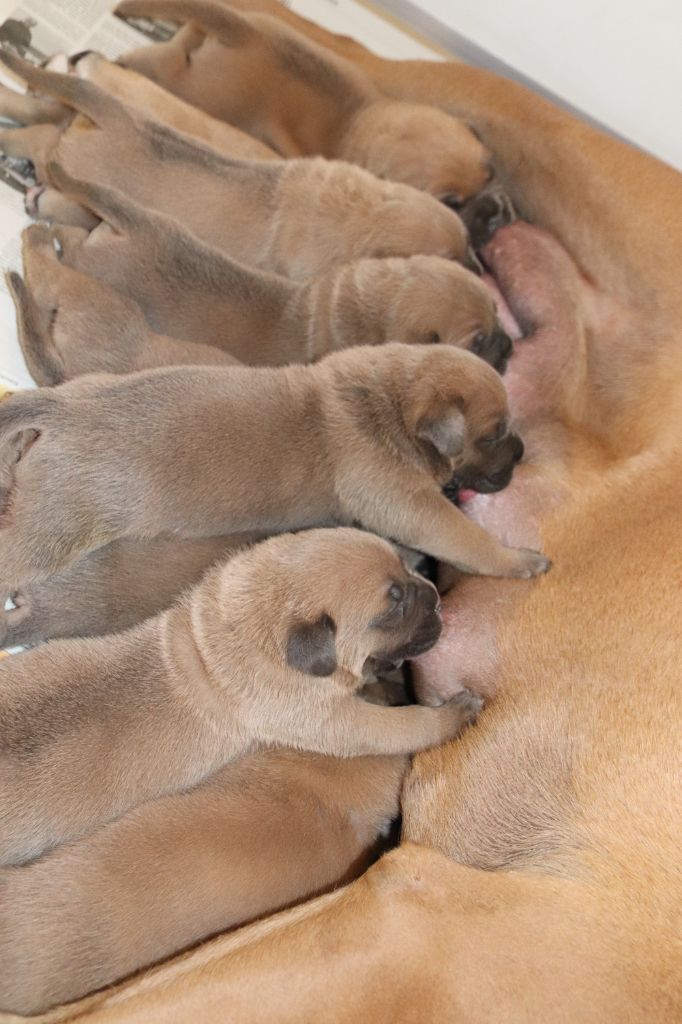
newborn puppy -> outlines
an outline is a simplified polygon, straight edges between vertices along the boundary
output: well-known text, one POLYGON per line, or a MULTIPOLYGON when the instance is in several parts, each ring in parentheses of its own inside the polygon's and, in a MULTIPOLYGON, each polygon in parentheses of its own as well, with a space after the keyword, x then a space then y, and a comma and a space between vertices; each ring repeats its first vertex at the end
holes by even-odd
POLYGON ((357 524, 468 572, 525 578, 548 569, 548 560, 538 552, 504 547, 449 502, 440 489, 456 475, 480 491, 505 487, 524 449, 518 437, 509 431, 507 398, 501 378, 486 363, 466 351, 438 346, 418 347, 392 344, 337 353, 315 365, 273 369, 244 367, 160 369, 121 377, 85 377, 56 388, 16 393, 0 403, 0 580, 7 593, 69 565, 80 556, 119 538, 151 538, 170 533, 186 537, 216 536, 247 530, 276 532, 316 525, 357 524))
POLYGON ((158 796, 187 789, 226 763, 263 746, 282 745, 343 757, 374 753, 404 754, 452 739, 481 706, 471 694, 437 708, 376 706, 357 697, 368 658, 395 662, 427 651, 440 636, 439 598, 432 584, 408 571, 388 542, 359 530, 338 529, 279 535, 251 548, 209 572, 201 583, 168 611, 125 633, 95 639, 61 640, 7 659, 0 667, 0 863, 20 863, 158 796))
POLYGON ((289 751, 269 751, 232 762, 191 791, 154 800, 73 843, 61 847, 31 864, 0 870, 0 1009, 32 1014, 58 1003, 72 1000, 209 936, 315 895, 355 877, 367 866, 380 839, 399 812, 399 791, 408 760, 404 756, 337 759, 289 751))
POLYGON ((361 257, 406 256, 421 253, 459 259, 466 257, 469 237, 459 217, 432 197, 408 186, 382 181, 367 172, 346 163, 316 159, 249 161, 230 159, 127 106, 96 85, 72 75, 56 75, 9 55, 1 59, 35 88, 64 100, 89 118, 85 129, 76 122, 62 136, 53 153, 63 166, 83 179, 119 189, 139 204, 172 216, 206 243, 246 264, 296 278, 322 274, 335 266, 361 257))
POLYGON ((464 123, 433 107, 384 98, 364 74, 345 59, 320 46, 272 16, 234 11, 227 3, 210 0, 126 0, 115 9, 120 15, 161 17, 187 23, 168 43, 146 46, 124 56, 121 61, 196 106, 253 134, 287 157, 316 154, 356 163, 381 177, 410 184, 441 199, 461 201, 478 193, 490 176, 487 151, 464 123))
POLYGON ((363 259, 297 284, 278 275, 249 268, 203 243, 167 215, 142 208, 117 190, 72 179, 59 164, 50 163, 50 179, 71 198, 93 210, 104 222, 90 233, 74 228, 56 229, 64 263, 99 278, 136 301, 155 331, 221 348, 245 363, 274 365, 315 360, 327 352, 360 344, 382 344, 389 340, 420 344, 437 342, 470 347, 503 369, 512 345, 498 324, 493 299, 483 282, 458 264, 435 257, 415 256, 408 259, 363 259))
POLYGON ((120 374, 164 366, 197 365, 238 365, 238 361, 219 348, 183 341, 153 332, 137 304, 103 282, 65 266, 57 255, 53 230, 45 225, 32 225, 22 233, 22 250, 25 280, 12 271, 5 278, 15 304, 18 337, 27 366, 34 380, 41 385, 52 386, 86 373, 104 372, 120 374))

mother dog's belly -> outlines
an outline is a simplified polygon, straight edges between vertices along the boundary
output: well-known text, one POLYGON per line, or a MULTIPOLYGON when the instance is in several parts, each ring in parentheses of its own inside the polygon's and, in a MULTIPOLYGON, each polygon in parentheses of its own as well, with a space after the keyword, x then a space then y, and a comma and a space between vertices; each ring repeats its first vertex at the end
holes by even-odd
MULTIPOLYGON (((542 549, 542 520, 571 501, 572 456, 576 443, 566 412, 579 406, 586 369, 585 336, 582 308, 587 288, 571 258, 555 239, 521 221, 499 231, 488 247, 486 257, 496 277, 488 281, 497 298, 500 317, 511 336, 519 339, 505 378, 512 414, 526 445, 526 458, 506 490, 490 495, 476 494, 461 503, 464 511, 505 545, 542 549)), ((438 645, 414 664, 418 697, 426 703, 438 703, 465 685, 491 694, 499 658, 497 623, 513 614, 513 608, 537 583, 462 576, 443 600, 444 631, 438 645)), ((547 551, 548 556, 556 558, 557 552, 547 551)))

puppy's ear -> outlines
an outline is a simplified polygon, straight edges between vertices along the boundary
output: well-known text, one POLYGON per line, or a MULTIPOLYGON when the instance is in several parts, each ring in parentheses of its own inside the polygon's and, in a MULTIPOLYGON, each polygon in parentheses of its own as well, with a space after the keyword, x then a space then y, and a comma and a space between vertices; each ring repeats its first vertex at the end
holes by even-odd
POLYGON ((287 639, 286 658, 288 665, 306 674, 318 677, 328 676, 336 672, 337 662, 335 643, 336 625, 329 615, 324 614, 317 621, 302 623, 292 628, 287 639))
POLYGON ((416 432, 418 439, 429 443, 444 457, 455 457, 463 450, 466 439, 466 423, 465 418, 461 411, 451 406, 445 412, 438 416, 425 415, 418 421, 416 432))

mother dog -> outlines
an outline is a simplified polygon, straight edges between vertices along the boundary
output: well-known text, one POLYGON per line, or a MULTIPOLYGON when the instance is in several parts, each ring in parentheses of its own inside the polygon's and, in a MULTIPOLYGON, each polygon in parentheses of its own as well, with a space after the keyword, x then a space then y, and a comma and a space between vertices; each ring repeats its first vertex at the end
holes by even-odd
POLYGON ((91 1021, 224 1021, 257 1022, 515 1022, 667 1024, 682 1015, 679 848, 682 793, 679 776, 681 547, 679 525, 682 484, 680 468, 682 181, 672 169, 588 127, 517 85, 461 64, 389 63, 307 24, 273 2, 257 4, 351 59, 388 95, 433 104, 469 120, 495 155, 496 169, 524 216, 545 230, 518 225, 500 231, 486 255, 525 335, 508 373, 511 396, 532 460, 504 493, 470 501, 469 512, 510 543, 535 544, 538 536, 555 557, 555 570, 527 591, 499 580, 468 580, 445 607, 445 638, 422 668, 423 693, 446 694, 466 680, 498 692, 482 724, 462 741, 417 758, 405 792, 403 844, 352 885, 212 943, 85 1005, 91 1021))

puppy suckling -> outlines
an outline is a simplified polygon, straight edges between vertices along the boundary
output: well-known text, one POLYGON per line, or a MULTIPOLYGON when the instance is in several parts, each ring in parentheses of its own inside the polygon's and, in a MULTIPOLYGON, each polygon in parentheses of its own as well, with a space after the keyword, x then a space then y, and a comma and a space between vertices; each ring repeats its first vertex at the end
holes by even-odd
POLYGON ((313 526, 355 523, 474 574, 528 577, 548 570, 548 560, 538 552, 504 547, 450 503, 440 490, 447 481, 482 491, 496 491, 507 485, 524 446, 510 430, 506 394, 500 375, 473 354, 455 348, 389 345, 338 352, 315 365, 278 368, 224 367, 163 369, 114 378, 84 377, 55 388, 15 394, 0 404, 0 580, 7 593, 66 566, 87 552, 124 537, 143 539, 171 533, 183 537, 216 536, 246 530, 274 532, 313 526))
POLYGON ((317 158, 267 161, 229 159, 197 141, 130 107, 95 84, 73 75, 55 75, 9 54, 1 59, 35 89, 62 99, 88 118, 76 120, 60 138, 54 153, 67 169, 81 178, 117 188, 139 204, 172 216, 202 240, 244 263, 298 279, 321 274, 335 266, 362 257, 427 254, 462 260, 467 254, 468 234, 459 216, 432 197, 409 186, 384 181, 351 164, 317 158))
POLYGON ((101 372, 120 374, 165 366, 196 365, 237 365, 238 361, 219 348, 192 342, 184 342, 153 331, 135 302, 102 281, 67 267, 57 256, 54 230, 43 224, 28 227, 22 234, 22 250, 25 280, 12 271, 7 276, 7 284, 15 303, 18 337, 27 366, 37 384, 48 386, 64 382, 82 374, 101 372))
POLYGON ((121 61, 196 106, 251 133, 287 157, 317 154, 357 164, 381 177, 410 184, 454 205, 478 193, 490 177, 489 154, 466 125, 434 107, 386 99, 362 72, 345 59, 320 46, 271 16, 234 10, 229 4, 212 0, 126 0, 117 7, 118 14, 167 18, 186 24, 168 43, 146 46, 124 56, 121 61))
POLYGON ((79 840, 63 846, 31 864, 0 870, 0 1009, 29 1014, 85 994, 213 934, 310 897, 358 874, 368 863, 380 838, 398 813, 400 785, 409 760, 404 755, 339 759, 288 751, 268 751, 230 763, 193 790, 153 800, 79 840))
POLYGON ((231 760, 264 746, 281 745, 343 757, 370 754, 404 754, 451 739, 476 714, 481 702, 467 691, 442 707, 379 707, 357 697, 368 660, 395 663, 428 650, 440 636, 439 598, 433 585, 408 570, 388 542, 360 530, 338 529, 279 535, 244 551, 208 573, 202 582, 168 611, 124 633, 94 639, 60 640, 9 659, 0 668, 0 728, 2 768, 0 775, 0 863, 23 862, 153 798, 188 788, 231 760))
POLYGON ((134 299, 155 331, 223 349, 244 363, 277 365, 311 361, 330 351, 360 344, 381 344, 389 340, 420 344, 441 343, 470 347, 502 370, 511 351, 511 341, 498 324, 493 299, 482 281, 458 264, 434 256, 359 260, 300 283, 243 265, 202 242, 167 215, 143 208, 115 189, 72 179, 60 165, 51 163, 50 176, 68 196, 92 210, 105 221, 91 232, 72 227, 54 228, 65 264, 102 280, 134 299))

